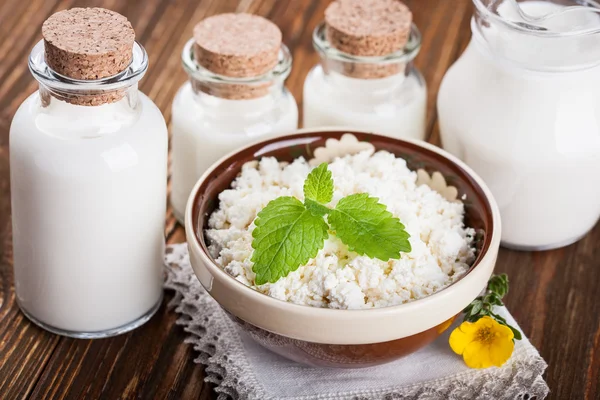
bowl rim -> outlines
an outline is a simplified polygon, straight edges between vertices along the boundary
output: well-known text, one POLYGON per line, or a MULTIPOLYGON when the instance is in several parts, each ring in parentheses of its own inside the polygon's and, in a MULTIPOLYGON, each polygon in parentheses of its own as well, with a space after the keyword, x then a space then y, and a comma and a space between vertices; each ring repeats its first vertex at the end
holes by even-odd
MULTIPOLYGON (((294 314, 324 318, 362 318, 368 316, 369 320, 380 317, 388 317, 395 314, 413 312, 421 308, 428 308, 450 296, 451 292, 463 290, 470 285, 474 272, 483 265, 492 264, 485 283, 491 274, 497 255, 500 242, 501 225, 499 208, 490 190, 481 178, 469 167, 456 157, 437 146, 423 141, 412 139, 401 139, 375 133, 370 130, 364 130, 353 128, 321 127, 316 129, 310 128, 300 129, 284 136, 264 138, 237 149, 220 158, 199 178, 190 195, 186 206, 185 219, 186 237, 191 254, 198 255, 211 275, 211 279, 216 278, 220 280, 223 285, 237 293, 250 298, 266 307, 273 308, 294 314), (193 214, 202 184, 228 159, 250 148, 263 144, 294 139, 308 138, 312 134, 324 135, 342 133, 356 133, 370 134, 401 142, 406 142, 436 153, 459 167, 466 172, 480 188, 484 196, 491 215, 490 244, 482 250, 483 254, 478 258, 465 275, 455 282, 429 296, 398 305, 377 308, 363 309, 336 309, 315 307, 297 304, 274 298, 253 289, 231 276, 214 262, 199 237, 197 230, 193 225, 193 214)), ((210 294, 211 287, 200 280, 210 294)), ((484 286, 476 290, 478 294, 484 286)), ((439 320, 442 322, 452 316, 439 320)), ((301 340, 305 338, 296 337, 301 340)))

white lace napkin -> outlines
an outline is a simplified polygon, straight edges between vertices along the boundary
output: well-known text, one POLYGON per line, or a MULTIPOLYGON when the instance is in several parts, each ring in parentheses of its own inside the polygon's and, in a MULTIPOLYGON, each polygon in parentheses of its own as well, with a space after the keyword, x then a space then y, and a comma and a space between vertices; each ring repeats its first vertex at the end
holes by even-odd
MULTIPOLYGON (((181 317, 178 322, 190 334, 185 342, 193 344, 199 355, 194 361, 206 366, 207 381, 214 383, 218 399, 289 400, 321 400, 424 399, 544 399, 549 390, 542 377, 546 364, 537 351, 526 338, 517 342, 511 359, 502 367, 482 370, 469 369, 458 355, 452 352, 448 344, 449 329, 438 340, 421 350, 397 361, 377 367, 350 370, 306 367, 278 356, 262 348, 237 327, 203 288, 192 271, 189 261, 186 244, 177 244, 167 248, 166 261, 168 276, 165 287, 176 292, 172 303, 181 317)), ((500 313, 513 325, 517 325, 506 309, 502 309, 500 313)))

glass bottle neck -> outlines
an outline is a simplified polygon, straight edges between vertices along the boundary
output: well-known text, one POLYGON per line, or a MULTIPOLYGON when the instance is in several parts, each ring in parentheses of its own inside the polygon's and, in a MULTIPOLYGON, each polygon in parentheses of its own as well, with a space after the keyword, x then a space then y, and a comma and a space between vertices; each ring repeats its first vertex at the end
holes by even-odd
POLYGON ((313 45, 320 57, 322 69, 327 77, 333 82, 338 81, 342 84, 361 85, 358 81, 366 81, 363 85, 372 86, 378 86, 374 82, 379 81, 382 88, 386 85, 401 82, 412 66, 412 62, 420 50, 421 42, 421 35, 416 26, 412 25, 408 41, 404 48, 395 52, 382 56, 357 56, 339 51, 327 40, 325 23, 320 23, 313 32, 313 45))
POLYGON ((400 72, 387 76, 374 79, 365 79, 350 77, 343 73, 327 68, 322 61, 321 65, 325 82, 334 90, 339 93, 346 93, 353 96, 359 96, 367 100, 373 97, 378 97, 396 91, 403 84, 414 67, 413 62, 403 65, 400 72))
POLYGON ((283 92, 284 81, 290 75, 292 62, 291 54, 286 46, 282 45, 279 52, 277 64, 268 72, 257 77, 235 78, 217 74, 205 68, 197 62, 194 55, 195 45, 194 39, 190 39, 184 47, 182 54, 182 63, 185 70, 188 74, 190 83, 197 100, 207 105, 221 103, 235 104, 236 101, 240 104, 251 102, 258 103, 276 100, 283 92))
POLYGON ((284 88, 283 81, 275 82, 265 88, 261 89, 261 95, 257 97, 245 98, 232 98, 223 95, 223 92, 231 89, 212 85, 205 82, 200 83, 191 76, 188 84, 191 88, 193 101, 204 110, 211 110, 223 114, 231 114, 236 115, 242 113, 264 112, 264 110, 270 109, 275 107, 284 95, 284 88))
POLYGON ((123 71, 116 75, 96 80, 80 80, 61 75, 56 72, 46 63, 45 57, 44 43, 42 39, 33 48, 29 58, 29 67, 31 72, 40 85, 40 96, 43 106, 52 102, 51 98, 76 106, 92 107, 119 102, 126 97, 128 103, 136 104, 137 83, 144 75, 148 66, 148 57, 143 47, 136 42, 132 51, 132 60, 129 66, 123 71))
MULTIPOLYGON (((125 89, 120 89, 121 93, 113 93, 120 98, 114 101, 92 106, 87 105, 73 104, 65 94, 52 91, 46 86, 40 83, 38 92, 39 100, 33 113, 36 126, 42 131, 52 136, 62 139, 87 139, 116 134, 133 125, 138 121, 142 111, 141 99, 136 83, 125 89)), ((79 98, 78 102, 86 100, 79 98)))
POLYGON ((117 75, 96 80, 79 80, 60 75, 50 68, 45 61, 44 42, 40 41, 33 48, 29 58, 29 69, 39 84, 39 90, 36 99, 32 104, 31 115, 38 129, 48 134, 62 139, 93 138, 116 133, 136 122, 142 111, 141 99, 138 90, 138 82, 147 70, 148 60, 145 50, 138 43, 134 44, 132 61, 126 69, 117 75))
POLYGON ((65 104, 84 112, 92 113, 94 109, 107 105, 118 103, 126 105, 132 109, 136 108, 138 100, 138 86, 137 82, 133 82, 130 86, 123 87, 119 89, 99 92, 81 90, 71 91, 60 88, 50 86, 42 82, 39 82, 39 90, 41 105, 43 108, 49 107, 53 104, 65 104), (83 111, 85 109, 89 110, 83 111))

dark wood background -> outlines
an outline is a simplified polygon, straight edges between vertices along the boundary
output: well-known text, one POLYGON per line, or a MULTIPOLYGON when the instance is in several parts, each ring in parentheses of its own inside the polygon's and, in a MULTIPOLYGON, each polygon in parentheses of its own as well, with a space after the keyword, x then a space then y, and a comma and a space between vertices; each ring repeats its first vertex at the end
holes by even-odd
MULTIPOLYGON (((211 399, 215 397, 211 387, 203 383, 203 368, 193 363, 194 354, 191 347, 183 343, 186 334, 175 323, 177 316, 165 304, 150 322, 133 332, 114 338, 94 341, 63 338, 46 332, 31 324, 20 312, 16 304, 13 284, 10 212, 8 139, 10 122, 18 106, 38 86, 27 69, 27 58, 31 49, 40 38, 40 28, 43 21, 54 12, 75 6, 100 6, 118 11, 129 18, 150 57, 150 68, 140 88, 153 99, 169 122, 171 100, 186 76, 180 65, 180 52, 195 23, 212 14, 237 11, 256 13, 271 19, 282 28, 285 42, 293 52, 294 66, 287 85, 301 105, 303 81, 309 70, 319 60, 311 45, 312 30, 321 19, 329 1, 313 0, 151 0, 141 1, 110 0, 1 0, 0 5, 0 337, 0 399, 30 398, 34 399, 71 398, 211 399)), ((600 399, 600 224, 579 243, 554 251, 532 253, 501 250, 496 272, 508 272, 512 282, 507 304, 527 335, 549 364, 545 377, 550 387, 552 399, 600 399)), ((435 100, 440 82, 446 70, 460 54, 469 41, 472 6, 469 0, 405 0, 413 11, 415 21, 423 33, 423 47, 416 61, 428 84, 428 132, 430 141, 439 145, 435 100)), ((171 243, 184 241, 183 229, 177 225, 169 210, 166 236, 171 243)))

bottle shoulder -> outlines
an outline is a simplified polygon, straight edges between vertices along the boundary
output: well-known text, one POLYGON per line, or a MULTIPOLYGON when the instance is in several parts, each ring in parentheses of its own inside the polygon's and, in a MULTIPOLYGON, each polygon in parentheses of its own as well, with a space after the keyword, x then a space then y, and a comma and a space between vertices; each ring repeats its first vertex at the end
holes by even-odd
POLYGON ((172 128, 174 132, 181 130, 192 130, 196 132, 218 132, 222 134, 239 134, 243 135, 248 132, 256 132, 271 133, 275 131, 289 131, 297 128, 298 112, 296 101, 290 92, 284 87, 280 93, 272 94, 261 98, 245 100, 234 100, 218 98, 204 94, 195 94, 190 83, 186 82, 177 92, 172 105, 172 128))
POLYGON ((141 135, 147 137, 160 136, 167 133, 166 122, 157 106, 143 93, 137 92, 135 106, 125 98, 115 103, 110 103, 92 107, 75 105, 51 98, 49 104, 43 106, 39 92, 35 92, 26 99, 19 107, 11 123, 11 136, 25 135, 41 139, 72 142, 84 141, 96 143, 104 141, 112 142, 126 139, 132 136, 141 135), (98 139, 91 142, 88 139, 98 139))
POLYGON ((26 99, 17 111, 10 127, 10 143, 11 165, 18 165, 22 168, 35 168, 55 175, 76 176, 95 175, 107 170, 114 171, 126 170, 132 167, 154 163, 166 162, 168 147, 168 136, 166 124, 159 110, 148 97, 140 93, 137 99, 140 103, 141 115, 131 124, 119 125, 119 121, 109 121, 103 125, 97 120, 107 116, 106 110, 97 115, 89 112, 81 118, 69 119, 71 112, 53 114, 54 109, 50 116, 40 111, 40 100, 37 92, 26 99), (85 126, 86 120, 92 123, 85 126))
POLYGON ((163 114, 156 104, 147 95, 140 91, 138 91, 138 95, 142 103, 145 113, 145 118, 156 124, 157 130, 161 130, 167 133, 167 125, 163 114))
POLYGON ((303 90, 305 107, 316 107, 320 110, 324 107, 337 112, 371 115, 390 115, 401 111, 409 107, 422 107, 426 98, 427 88, 424 78, 417 69, 410 65, 404 73, 376 79, 361 79, 348 77, 333 71, 326 73, 320 65, 316 65, 309 73, 305 81, 303 90))

